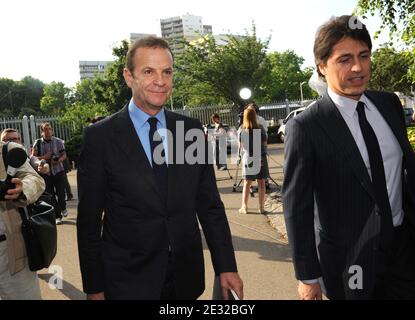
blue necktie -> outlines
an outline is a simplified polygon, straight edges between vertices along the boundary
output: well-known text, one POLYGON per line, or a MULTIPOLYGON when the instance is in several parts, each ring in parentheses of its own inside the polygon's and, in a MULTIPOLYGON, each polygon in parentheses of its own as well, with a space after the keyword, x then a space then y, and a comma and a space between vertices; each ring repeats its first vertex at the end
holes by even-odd
POLYGON ((378 141, 374 131, 367 120, 364 108, 364 102, 359 101, 357 105, 357 110, 359 118, 359 123, 367 149, 370 164, 372 180, 376 201, 380 211, 381 221, 380 245, 383 250, 389 250, 393 240, 393 227, 392 214, 389 199, 387 188, 382 155, 378 141))
MULTIPOLYGON (((168 190, 168 177, 167 166, 166 161, 164 161, 160 164, 157 164, 154 160, 154 151, 158 145, 162 143, 160 136, 157 131, 157 118, 151 117, 147 120, 150 125, 149 138, 151 149, 152 168, 157 180, 160 190, 163 195, 166 195, 168 190)), ((165 154, 165 150, 163 149, 161 154, 164 159, 165 160, 166 158, 165 154)))

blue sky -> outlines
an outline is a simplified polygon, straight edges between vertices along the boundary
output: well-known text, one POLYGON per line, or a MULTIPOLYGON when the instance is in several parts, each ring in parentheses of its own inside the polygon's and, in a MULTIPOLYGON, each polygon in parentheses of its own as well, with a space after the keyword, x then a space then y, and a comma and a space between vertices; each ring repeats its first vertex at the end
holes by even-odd
MULTIPOLYGON (((61 81, 72 87, 79 79, 79 60, 113 60, 111 49, 123 39, 128 39, 130 33, 154 33, 160 35, 160 19, 181 15, 187 13, 202 16, 203 23, 212 25, 214 34, 225 33, 244 34, 246 29, 250 30, 253 20, 257 28, 257 34, 262 40, 272 35, 269 51, 282 51, 291 49, 306 59, 304 66, 313 66, 312 48, 316 29, 333 15, 351 14, 358 0, 335 1, 331 0, 300 0, 278 1, 257 0, 248 2, 232 0, 212 0, 206 1, 190 0, 162 1, 124 0, 15 0, 1 2, 0 35, 0 76, 19 80, 27 74, 46 82, 61 81)), ((380 23, 377 16, 364 21, 373 35, 380 23)), ((386 36, 374 42, 375 48, 386 40, 386 36)))

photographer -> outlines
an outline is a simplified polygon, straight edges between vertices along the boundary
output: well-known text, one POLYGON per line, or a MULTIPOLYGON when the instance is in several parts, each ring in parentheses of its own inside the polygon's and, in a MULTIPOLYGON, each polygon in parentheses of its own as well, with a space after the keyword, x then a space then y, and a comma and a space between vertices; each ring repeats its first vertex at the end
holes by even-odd
MULTIPOLYGON (((41 299, 40 289, 36 273, 31 271, 28 267, 24 242, 21 231, 21 220, 20 215, 17 211, 17 207, 23 207, 36 201, 45 189, 45 184, 43 180, 30 165, 28 160, 21 166, 17 170, 11 181, 15 186, 12 188, 7 189, 5 180, 7 176, 2 152, 4 142, 0 141, 0 179, 2 187, 0 203, 0 299, 23 299, 21 300, 41 299)), ((23 148, 16 143, 10 142, 8 146, 8 152, 14 148, 23 148)))
POLYGON ((53 130, 50 123, 46 122, 40 126, 42 138, 35 141, 32 151, 32 156, 36 156, 41 160, 45 160, 50 166, 50 175, 42 175, 46 183, 46 192, 52 195, 52 205, 54 206, 56 217, 56 224, 62 224, 62 218, 68 216, 68 212, 66 209, 65 192, 66 178, 66 174, 63 162, 66 158, 66 154, 63 141, 58 138, 53 136, 53 130))
POLYGON ((215 162, 218 170, 222 171, 227 170, 226 159, 226 131, 220 119, 219 115, 216 113, 211 116, 211 124, 207 125, 208 140, 212 143, 215 156, 215 162), (224 153, 225 156, 223 160, 221 156, 220 158, 221 153, 224 153), (221 143, 223 138, 224 137, 223 143, 221 143))
MULTIPOLYGON (((0 140, 4 142, 14 142, 20 144, 22 144, 19 131, 17 129, 11 128, 7 128, 2 131, 0 136, 0 140)), ((30 156, 30 163, 35 170, 39 173, 45 174, 49 174, 50 168, 49 170, 49 165, 43 160, 39 160, 38 158, 34 156, 30 156)))

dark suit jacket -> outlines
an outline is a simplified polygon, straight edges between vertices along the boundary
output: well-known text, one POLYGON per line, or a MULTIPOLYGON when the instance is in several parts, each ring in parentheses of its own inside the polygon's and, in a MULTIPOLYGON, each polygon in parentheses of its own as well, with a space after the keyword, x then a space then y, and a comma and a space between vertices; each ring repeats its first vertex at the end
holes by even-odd
MULTIPOLYGON (((375 202, 373 187, 368 173, 354 139, 340 113, 327 94, 322 99, 295 118, 289 121, 286 131, 285 160, 283 194, 284 211, 288 235, 293 252, 293 260, 297 279, 302 280, 315 279, 322 276, 327 296, 331 299, 365 299, 371 297, 376 269, 376 253, 379 246, 380 216, 375 202), (361 266, 363 271, 363 290, 350 290, 349 279, 355 272, 349 272, 349 268, 354 265, 361 266), (313 214, 316 208, 319 214, 313 214)), ((403 152, 403 172, 395 172, 403 175, 403 203, 405 214, 405 223, 413 227, 415 215, 415 156, 408 140, 400 100, 393 94, 367 91, 366 95, 376 106, 392 130, 403 152)))
MULTIPOLYGON (((159 299, 166 274, 170 245, 176 290, 178 299, 196 299, 204 290, 204 263, 201 238, 198 223, 199 219, 210 250, 213 264, 216 273, 237 271, 229 226, 217 188, 213 169, 211 165, 203 164, 168 164, 168 194, 161 194, 158 187, 155 176, 128 113, 127 105, 120 112, 87 128, 84 133, 83 143, 78 170, 79 201, 77 226, 79 254, 84 291, 88 293, 105 292, 106 298, 115 299, 159 299)), ((176 136, 175 121, 183 121, 185 133, 191 128, 203 129, 198 121, 166 110, 167 128, 176 136)), ((169 144, 169 153, 176 149, 175 142, 173 148, 169 144)), ((187 147, 192 142, 184 142, 187 147)))

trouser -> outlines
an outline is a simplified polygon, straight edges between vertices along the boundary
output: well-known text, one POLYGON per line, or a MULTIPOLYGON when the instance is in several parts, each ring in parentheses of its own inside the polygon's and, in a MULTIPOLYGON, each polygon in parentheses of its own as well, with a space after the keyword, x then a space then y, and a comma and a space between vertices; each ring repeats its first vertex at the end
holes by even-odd
POLYGON ((45 180, 46 186, 46 192, 52 195, 52 206, 54 207, 55 213, 56 218, 62 218, 61 211, 66 210, 65 191, 65 177, 66 173, 63 171, 55 175, 43 176, 45 180))
POLYGON ((393 247, 389 254, 380 254, 379 257, 378 270, 376 276, 373 298, 378 300, 389 299, 415 299, 415 251, 414 238, 411 234, 408 226, 404 224, 404 225, 394 228, 394 236, 393 247))
MULTIPOLYGON (((226 167, 226 157, 224 161, 223 159, 223 155, 220 154, 220 152, 225 152, 223 151, 223 147, 224 146, 220 145, 220 140, 218 139, 216 139, 214 143, 215 162, 218 169, 219 169, 222 167, 226 167)), ((226 148, 226 145, 225 146, 226 148)))
POLYGON ((65 192, 67 197, 71 196, 72 194, 71 188, 68 178, 67 173, 65 173, 65 192))
POLYGON ((13 275, 11 275, 9 271, 7 249, 7 240, 0 242, 0 299, 11 300, 41 300, 41 295, 39 283, 36 272, 31 272, 27 263, 24 269, 13 275))

